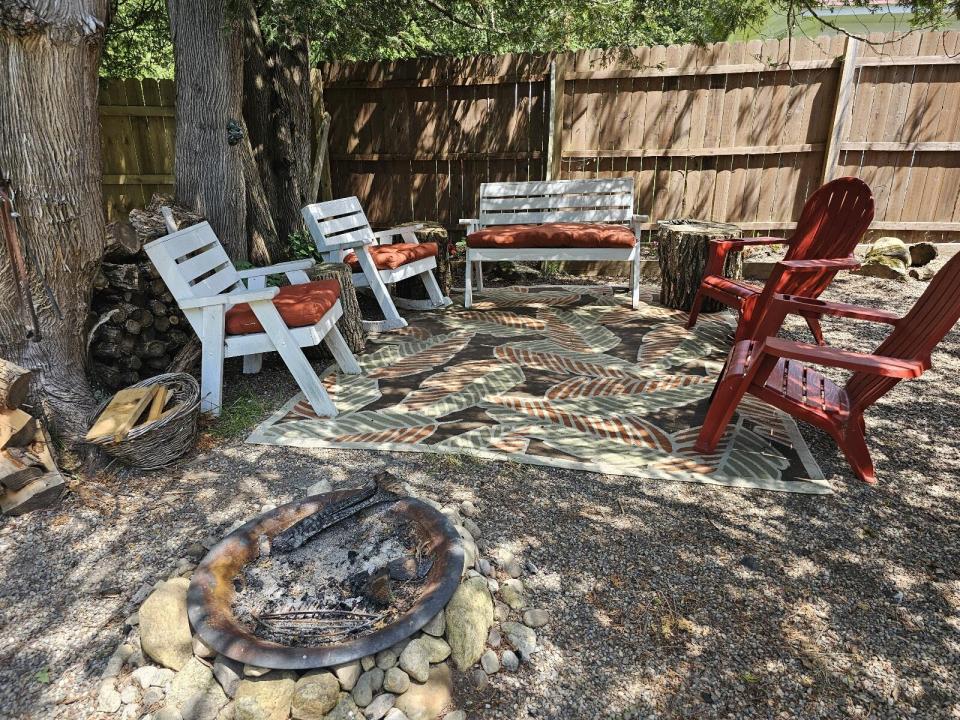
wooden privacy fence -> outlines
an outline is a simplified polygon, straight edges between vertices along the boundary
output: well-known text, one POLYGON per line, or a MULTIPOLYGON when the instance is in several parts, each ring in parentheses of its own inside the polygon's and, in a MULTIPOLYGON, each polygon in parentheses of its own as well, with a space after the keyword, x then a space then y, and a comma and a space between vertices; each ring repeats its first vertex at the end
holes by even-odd
POLYGON ((175 88, 172 80, 100 79, 100 102, 104 202, 108 220, 125 216, 133 208, 146 206, 154 192, 173 193, 174 122, 175 88))
POLYGON ((773 232, 791 229, 806 196, 828 178, 857 174, 872 186, 877 202, 875 231, 943 236, 960 231, 960 32, 910 34, 898 39, 877 34, 864 43, 841 36, 776 41, 640 48, 629 51, 586 51, 545 56, 526 55, 324 65, 325 103, 332 116, 329 143, 334 196, 359 195, 373 224, 387 225, 412 219, 433 219, 453 229, 460 217, 475 217, 480 182, 634 175, 637 183, 637 211, 658 219, 686 216, 739 224, 749 232, 773 232))

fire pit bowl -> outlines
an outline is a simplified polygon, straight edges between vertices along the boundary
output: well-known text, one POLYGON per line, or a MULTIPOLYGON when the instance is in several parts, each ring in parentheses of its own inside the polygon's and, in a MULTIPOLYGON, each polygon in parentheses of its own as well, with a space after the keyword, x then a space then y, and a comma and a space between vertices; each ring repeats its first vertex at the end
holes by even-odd
POLYGON ((260 638, 241 625, 234 613, 233 604, 235 593, 234 580, 246 565, 258 559, 263 544, 302 520, 355 497, 357 490, 345 490, 313 496, 280 506, 251 520, 226 536, 210 550, 195 570, 188 592, 188 615, 192 626, 206 644, 231 659, 256 666, 277 669, 301 670, 338 665, 388 648, 416 632, 444 607, 458 587, 464 564, 464 553, 457 531, 446 517, 426 503, 410 497, 400 497, 393 502, 389 511, 415 526, 427 542, 426 552, 434 561, 423 581, 422 591, 414 605, 389 624, 363 635, 335 643, 312 646, 287 645, 260 638))

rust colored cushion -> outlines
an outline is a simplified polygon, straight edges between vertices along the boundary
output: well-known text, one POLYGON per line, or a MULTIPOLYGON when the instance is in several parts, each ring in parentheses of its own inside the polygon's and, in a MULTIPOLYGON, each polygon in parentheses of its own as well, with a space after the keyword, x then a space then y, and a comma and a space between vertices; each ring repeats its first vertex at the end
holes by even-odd
POLYGON ((471 234, 467 238, 467 247, 476 248, 631 248, 635 246, 636 239, 632 230, 624 225, 576 223, 546 223, 541 225, 517 225, 491 226, 471 234))
MULTIPOLYGON (((390 245, 378 245, 370 246, 369 251, 378 270, 388 269, 392 270, 416 261, 437 256, 438 250, 437 242, 416 243, 397 243, 390 245)), ((361 272, 361 267, 355 253, 351 252, 344 258, 344 262, 348 264, 354 272, 361 272)))
MULTIPOLYGON (((308 326, 317 323, 333 306, 340 297, 340 283, 336 280, 320 280, 281 287, 273 302, 287 326, 291 328, 308 326)), ((225 314, 225 328, 228 335, 236 335, 263 332, 263 327, 248 304, 244 303, 231 307, 225 314)))

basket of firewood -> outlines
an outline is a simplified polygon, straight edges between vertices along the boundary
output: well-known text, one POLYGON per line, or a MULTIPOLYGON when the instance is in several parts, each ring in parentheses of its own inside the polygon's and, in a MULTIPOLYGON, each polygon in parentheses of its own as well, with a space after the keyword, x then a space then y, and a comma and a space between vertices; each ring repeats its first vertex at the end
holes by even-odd
POLYGON ((95 412, 85 440, 129 465, 144 469, 155 469, 169 464, 181 457, 194 445, 198 430, 200 392, 198 383, 191 375, 184 373, 168 373, 146 379, 120 391, 100 405, 95 412))

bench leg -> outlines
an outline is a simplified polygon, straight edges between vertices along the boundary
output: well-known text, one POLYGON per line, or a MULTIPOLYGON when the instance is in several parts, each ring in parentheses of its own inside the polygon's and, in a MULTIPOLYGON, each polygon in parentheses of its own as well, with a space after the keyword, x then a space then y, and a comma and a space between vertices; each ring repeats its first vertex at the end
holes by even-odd
POLYGON ((472 306, 472 277, 473 261, 471 260, 469 248, 468 250, 465 265, 465 278, 464 301, 464 307, 468 309, 472 306))
POLYGON ((482 268, 482 261, 477 260, 476 263, 476 269, 475 267, 476 277, 477 291, 482 293, 484 290, 482 268))
POLYGON ((641 260, 640 259, 640 253, 636 252, 632 263, 631 272, 631 305, 634 310, 638 309, 640 304, 639 293, 641 260))

